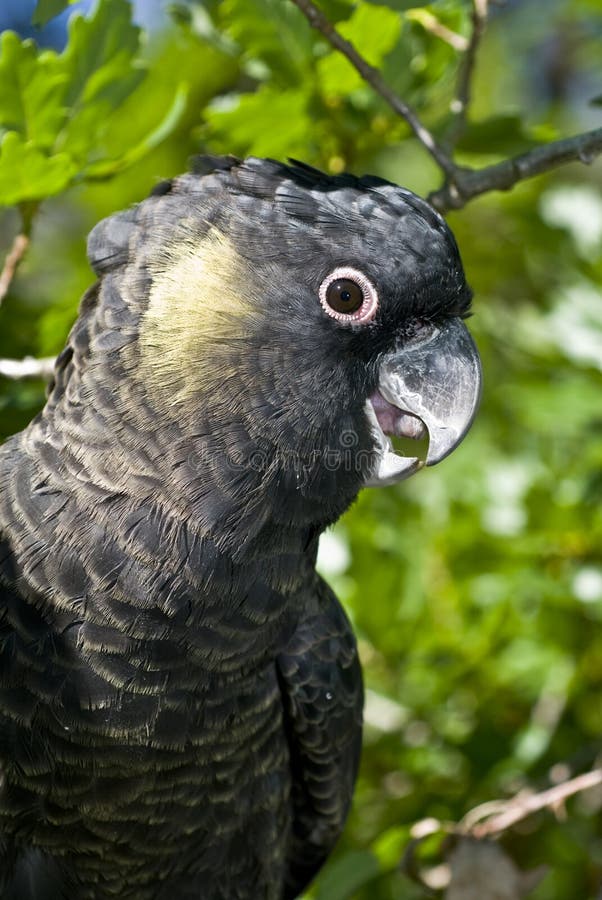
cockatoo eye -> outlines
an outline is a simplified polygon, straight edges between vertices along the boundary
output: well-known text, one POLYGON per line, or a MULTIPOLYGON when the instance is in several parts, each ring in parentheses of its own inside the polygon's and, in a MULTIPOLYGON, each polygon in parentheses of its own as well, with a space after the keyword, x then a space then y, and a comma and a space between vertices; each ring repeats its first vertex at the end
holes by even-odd
POLYGON ((361 272, 349 267, 342 267, 334 270, 323 281, 319 290, 320 303, 327 314, 342 323, 359 324, 371 321, 375 316, 378 305, 378 296, 375 288, 367 277, 361 272))
POLYGON ((348 314, 356 312, 362 306, 364 299, 363 291, 357 283, 350 279, 338 279, 329 283, 326 292, 326 300, 330 308, 334 311, 341 313, 348 314))

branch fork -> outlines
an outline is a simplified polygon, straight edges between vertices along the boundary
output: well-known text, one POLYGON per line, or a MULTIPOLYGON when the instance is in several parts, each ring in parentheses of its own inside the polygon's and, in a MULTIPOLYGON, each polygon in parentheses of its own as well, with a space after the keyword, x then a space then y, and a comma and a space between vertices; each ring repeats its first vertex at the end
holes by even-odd
POLYGON ((576 136, 540 145, 526 152, 492 165, 477 169, 458 165, 453 158, 453 151, 466 128, 471 97, 472 80, 479 46, 486 27, 490 0, 473 0, 471 33, 465 47, 460 65, 455 99, 452 104, 453 120, 445 141, 440 143, 421 120, 416 111, 387 85, 379 71, 368 63, 351 42, 345 39, 312 0, 291 0, 305 16, 312 27, 319 31, 332 47, 346 57, 360 75, 391 108, 395 113, 406 121, 418 140, 434 160, 444 177, 442 186, 427 197, 432 205, 442 213, 463 207, 475 197, 493 190, 508 190, 518 183, 569 162, 578 161, 590 165, 602 152, 602 127, 576 136))

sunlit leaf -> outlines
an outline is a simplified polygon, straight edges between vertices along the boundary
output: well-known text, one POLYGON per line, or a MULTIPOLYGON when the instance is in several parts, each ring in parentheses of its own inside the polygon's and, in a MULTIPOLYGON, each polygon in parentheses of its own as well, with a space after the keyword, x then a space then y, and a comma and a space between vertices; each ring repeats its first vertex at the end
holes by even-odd
POLYGON ((70 5, 77 0, 37 0, 36 7, 32 17, 32 24, 36 26, 43 26, 51 19, 55 17, 65 10, 70 5))
POLYGON ((163 141, 171 134, 178 124, 186 106, 188 92, 187 85, 181 84, 176 93, 172 105, 160 123, 119 158, 115 160, 103 160, 96 163, 92 163, 85 169, 85 177, 89 179, 101 179, 109 177, 132 165, 163 141))
POLYGON ((51 147, 64 121, 66 113, 64 101, 64 94, 67 77, 62 68, 59 57, 52 51, 40 52, 32 40, 21 41, 15 33, 7 31, 0 36, 0 125, 7 130, 14 130, 44 149, 51 147))
POLYGON ((225 25, 228 35, 238 43, 244 58, 256 58, 263 61, 275 77, 291 84, 303 77, 311 58, 314 37, 302 13, 292 3, 281 0, 225 0, 220 6, 220 19, 225 25))
MULTIPOLYGON (((118 82, 124 76, 129 77, 139 47, 140 29, 132 23, 132 8, 128 0, 100 0, 92 17, 73 16, 69 24, 69 40, 63 55, 63 65, 69 80, 65 100, 72 107, 92 101, 105 89, 108 81, 118 82)), ((115 99, 119 102, 125 95, 117 93, 115 99)))
POLYGON ((68 186, 77 171, 77 167, 66 152, 48 156, 31 144, 24 141, 17 132, 9 132, 4 137, 0 146, 0 205, 10 205, 32 200, 39 200, 59 193, 68 186))
MULTIPOLYGON (((365 4, 359 5, 351 18, 339 26, 340 33, 356 47, 371 65, 376 67, 380 66, 385 56, 394 46, 400 34, 402 22, 396 13, 384 7, 375 7, 365 4)), ((320 85, 325 94, 345 95, 364 85, 362 77, 345 57, 334 51, 318 62, 320 85)))
POLYGON ((269 155, 285 158, 289 155, 303 154, 308 132, 311 127, 311 120, 307 93, 302 89, 295 91, 282 91, 263 85, 257 92, 232 98, 232 105, 229 109, 220 104, 208 109, 205 117, 209 127, 209 134, 218 139, 227 140, 231 149, 237 153, 262 156, 269 155))

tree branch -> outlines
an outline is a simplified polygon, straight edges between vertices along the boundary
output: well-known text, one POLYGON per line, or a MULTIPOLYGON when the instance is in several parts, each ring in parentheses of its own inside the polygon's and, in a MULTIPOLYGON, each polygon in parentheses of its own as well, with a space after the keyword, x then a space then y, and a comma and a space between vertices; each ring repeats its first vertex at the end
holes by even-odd
POLYGON ((480 169, 473 169, 456 166, 453 178, 441 188, 431 193, 428 198, 429 202, 441 212, 461 208, 474 198, 484 193, 494 190, 508 190, 520 182, 570 162, 579 161, 585 164, 591 164, 602 152, 602 127, 582 134, 541 145, 527 152, 480 169))
POLYGON ((456 97, 452 104, 454 119, 448 135, 448 142, 451 148, 455 146, 466 128, 468 112, 471 99, 472 81, 478 48, 487 23, 489 0, 473 0, 472 9, 472 27, 471 34, 459 67, 456 97))
POLYGON ((460 824, 461 831, 479 839, 492 836, 508 829, 521 820, 542 809, 556 806, 577 793, 602 785, 602 769, 596 769, 536 794, 524 795, 520 794, 504 804, 486 804, 471 811, 460 824), (493 815, 481 824, 475 824, 479 818, 490 813, 492 809, 495 810, 493 815))
POLYGON ((22 232, 17 235, 5 260, 4 265, 0 274, 0 306, 7 294, 16 272, 26 253, 30 243, 30 238, 28 234, 22 232))
POLYGON ((0 276, 0 307, 8 292, 18 269, 29 247, 33 222, 39 206, 38 202, 30 201, 18 204, 22 223, 20 231, 15 238, 4 263, 0 276))
POLYGON ((435 16, 423 8, 417 8, 412 10, 408 10, 406 14, 407 18, 418 23, 426 31, 449 45, 455 50, 460 53, 465 53, 469 46, 469 40, 462 35, 449 29, 435 16))
MULTIPOLYGON (((354 66, 360 75, 389 105, 401 117, 407 122, 418 139, 435 161, 445 176, 445 184, 429 195, 428 200, 441 213, 464 207, 470 200, 484 193, 495 190, 508 190, 518 183, 569 162, 578 161, 589 164, 602 153, 602 127, 582 134, 541 145, 527 152, 480 169, 475 169, 458 165, 422 123, 415 111, 385 83, 379 71, 368 63, 348 40, 344 38, 311 0, 292 0, 315 29, 354 66)), ((477 51, 486 23, 489 0, 473 0, 473 29, 459 75, 457 98, 458 107, 456 127, 452 130, 451 143, 456 142, 465 124, 470 99, 472 78, 477 51)))
POLYGON ((0 376, 13 380, 17 380, 35 378, 50 379, 53 373, 55 358, 49 358, 37 359, 28 356, 21 360, 0 359, 0 376))
POLYGON ((435 139, 431 133, 422 123, 415 111, 386 84, 379 71, 365 60, 350 42, 343 38, 333 25, 311 0, 292 0, 305 16, 312 27, 318 30, 334 48, 347 58, 360 75, 389 105, 396 113, 406 121, 416 136, 433 158, 443 172, 451 178, 455 173, 455 165, 435 139))

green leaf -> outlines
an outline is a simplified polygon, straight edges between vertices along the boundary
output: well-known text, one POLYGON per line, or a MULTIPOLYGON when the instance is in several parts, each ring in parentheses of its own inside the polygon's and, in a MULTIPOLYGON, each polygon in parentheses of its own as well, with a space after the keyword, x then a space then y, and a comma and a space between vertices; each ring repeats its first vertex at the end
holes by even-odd
POLYGON ((299 79, 304 77, 313 60, 314 37, 304 17, 297 7, 281 0, 224 0, 220 9, 221 20, 227 24, 228 35, 242 48, 244 59, 258 59, 264 62, 274 75, 291 86, 299 83, 299 79))
POLYGON ((44 26, 48 21, 57 16, 70 5, 76 2, 76 0, 38 0, 35 10, 32 17, 32 24, 35 26, 44 26))
POLYGON ((96 179, 100 180, 109 177, 122 171, 140 159, 169 136, 177 126, 185 110, 188 96, 188 88, 186 84, 181 84, 177 90, 172 105, 160 123, 120 158, 112 160, 103 160, 89 165, 85 171, 85 177, 89 180, 96 179))
POLYGON ((191 26, 193 19, 193 14, 191 8, 187 4, 181 3, 169 3, 166 7, 166 11, 176 24, 183 26, 191 26))
MULTIPOLYGON (((350 19, 339 26, 340 33, 356 47, 370 64, 380 68, 384 58, 394 47, 399 37, 402 24, 400 16, 389 9, 362 4, 356 10, 350 19)), ((317 63, 321 87, 326 95, 345 95, 365 85, 363 79, 347 59, 334 50, 317 63)))
MULTIPOLYGON (((131 22, 132 9, 128 0, 102 0, 91 18, 76 15, 70 20, 68 45, 64 53, 64 67, 70 79, 65 101, 71 106, 91 101, 106 93, 107 82, 113 82, 117 85, 123 77, 130 78, 132 62, 136 57, 139 47, 140 29, 131 22)), ((124 90, 115 93, 118 104, 124 98, 124 90)), ((125 93, 134 89, 129 81, 125 93)))
POLYGON ((403 12, 409 9, 430 5, 426 4, 417 3, 416 0, 368 0, 369 3, 380 6, 385 6, 397 11, 403 12))
POLYGON ((403 854, 403 852, 410 839, 410 826, 395 825, 380 834, 372 846, 372 850, 379 861, 382 870, 393 869, 398 866, 403 854))
MULTIPOLYGON (((57 141, 57 148, 67 150, 83 169, 92 161, 99 163, 103 156, 103 141, 112 115, 136 89, 146 76, 146 71, 139 64, 138 56, 140 31, 131 21, 131 6, 127 0, 101 0, 92 18, 76 16, 70 21, 69 42, 61 60, 68 79, 65 98, 69 108, 69 117, 57 141)), ((131 149, 125 145, 124 154, 131 149)), ((113 154, 108 166, 113 165, 113 154)))
POLYGON ((367 851, 357 851, 348 853, 332 863, 329 868, 324 874, 314 895, 314 900, 348 900, 362 887, 375 879, 380 873, 380 868, 378 860, 375 855, 367 851))
POLYGON ((36 201, 59 193, 67 187, 77 172, 77 167, 66 152, 48 156, 32 144, 25 142, 17 132, 9 132, 4 137, 0 146, 0 205, 12 205, 28 201, 36 201))
POLYGON ((7 130, 18 131, 24 138, 35 142, 38 146, 49 149, 53 143, 64 121, 66 113, 63 98, 67 75, 62 70, 60 58, 52 51, 40 52, 32 40, 21 41, 15 33, 7 31, 0 37, 0 126, 7 130))
POLYGON ((212 140, 219 143, 220 149, 233 151, 243 155, 248 155, 285 157, 299 153, 304 154, 307 143, 307 136, 312 124, 308 107, 309 97, 304 89, 283 91, 272 86, 264 85, 256 92, 231 99, 233 104, 231 108, 224 108, 224 103, 216 104, 207 110, 205 116, 212 140))
MULTIPOLYGON (((0 128, 5 132, 16 131, 28 145, 30 154, 35 146, 45 158, 64 152, 83 169, 93 156, 99 163, 103 154, 102 142, 112 114, 140 84, 146 73, 138 62, 139 29, 131 23, 131 5, 125 0, 101 0, 91 18, 74 15, 69 24, 69 40, 63 55, 50 51, 40 51, 33 41, 21 41, 13 32, 5 32, 0 41, 0 128)), ((141 151, 141 145, 136 145, 135 159, 141 151)), ((129 154, 132 148, 125 146, 124 155, 129 154)), ((112 158, 107 166, 115 165, 112 158)))
POLYGON ((330 22, 334 24, 349 18, 354 9, 355 5, 351 0, 321 0, 320 7, 330 22))
POLYGON ((73 17, 70 23, 68 45, 62 56, 50 51, 40 51, 33 41, 21 41, 13 32, 7 32, 0 38, 0 135, 4 133, 0 163, 2 184, 1 201, 6 204, 42 199, 64 190, 77 177, 106 177, 126 168, 159 143, 175 126, 184 109, 185 95, 180 89, 165 117, 132 147, 126 138, 124 147, 114 146, 109 159, 102 145, 112 115, 143 80, 146 72, 138 65, 139 29, 131 23, 131 5, 125 0, 101 0, 91 18, 73 17))

